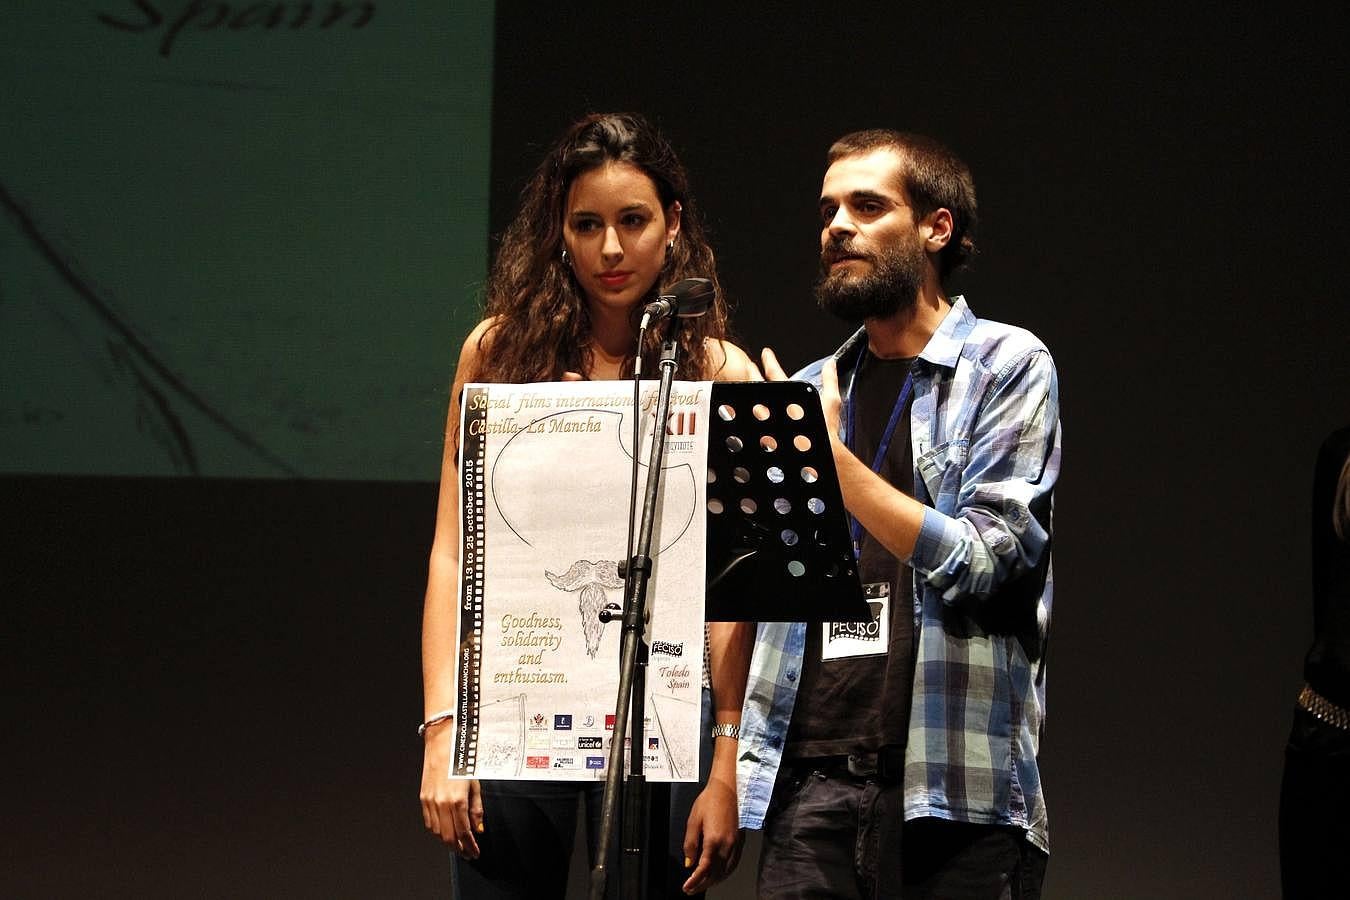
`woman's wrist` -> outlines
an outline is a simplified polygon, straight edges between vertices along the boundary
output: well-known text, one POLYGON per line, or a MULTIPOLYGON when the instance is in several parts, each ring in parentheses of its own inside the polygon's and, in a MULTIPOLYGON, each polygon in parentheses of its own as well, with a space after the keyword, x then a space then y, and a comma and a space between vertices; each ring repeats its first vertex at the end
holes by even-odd
POLYGON ((447 709, 432 714, 418 726, 417 733, 419 737, 425 737, 428 731, 442 725, 453 721, 455 712, 451 709, 447 709))

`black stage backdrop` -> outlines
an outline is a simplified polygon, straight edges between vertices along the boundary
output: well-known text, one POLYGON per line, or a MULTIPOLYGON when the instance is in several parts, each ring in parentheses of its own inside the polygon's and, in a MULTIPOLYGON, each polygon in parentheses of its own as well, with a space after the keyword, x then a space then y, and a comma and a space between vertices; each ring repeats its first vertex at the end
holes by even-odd
MULTIPOLYGON (((1310 627, 1306 512, 1314 453, 1323 434, 1350 419, 1350 316, 1333 275, 1350 250, 1333 206, 1345 200, 1344 6, 1319 3, 1281 14, 1208 3, 1144 11, 1085 5, 936 12, 929 6, 805 8, 782 4, 637 13, 631 3, 551 7, 505 1, 496 12, 491 228, 500 233, 530 166, 565 123, 588 110, 637 109, 659 121, 682 153, 713 235, 744 347, 774 346, 789 367, 827 351, 846 330, 811 307, 817 235, 815 204, 827 143, 845 130, 881 125, 931 132, 957 148, 974 167, 983 213, 982 256, 960 285, 980 315, 1028 326, 1049 344, 1061 369, 1066 463, 1057 500, 1056 593, 1043 760, 1053 829, 1048 898, 1274 896, 1278 893, 1275 819, 1282 748, 1310 627)), ((4 893, 17 896, 437 896, 445 893, 445 857, 421 832, 415 797, 421 757, 411 731, 420 711, 416 632, 435 486, 400 482, 153 480, 13 476, 2 479, 4 634, 4 893)))

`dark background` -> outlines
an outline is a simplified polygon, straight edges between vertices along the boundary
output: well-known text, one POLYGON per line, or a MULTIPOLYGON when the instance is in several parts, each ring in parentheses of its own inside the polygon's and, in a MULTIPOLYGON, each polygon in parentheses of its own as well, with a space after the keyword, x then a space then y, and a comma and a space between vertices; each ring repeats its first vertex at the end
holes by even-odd
MULTIPOLYGON (((1338 210, 1345 198, 1345 7, 1320 3, 1280 13, 1210 3, 1128 12, 1087 5, 1034 10, 759 6, 639 14, 631 3, 549 7, 498 3, 493 127, 492 232, 509 221, 523 177, 565 124, 587 110, 637 109, 658 120, 682 154, 712 232, 744 347, 774 346, 790 368, 830 350, 847 329, 812 309, 817 197, 826 146, 843 131, 880 125, 929 132, 955 147, 974 168, 983 213, 982 256, 960 283, 978 314, 1032 328, 1053 350, 1061 375, 1065 463, 1057 497, 1056 594, 1043 757, 1053 836, 1048 898, 1274 896, 1278 893, 1275 821, 1282 747, 1311 624, 1306 523, 1313 457, 1323 434, 1350 420, 1350 312, 1337 295, 1348 239, 1338 210)), ((415 796, 420 769, 418 623, 436 489, 429 483, 0 478, 5 707, 2 892, 18 896, 436 896, 444 890, 445 857, 422 832, 415 796)))

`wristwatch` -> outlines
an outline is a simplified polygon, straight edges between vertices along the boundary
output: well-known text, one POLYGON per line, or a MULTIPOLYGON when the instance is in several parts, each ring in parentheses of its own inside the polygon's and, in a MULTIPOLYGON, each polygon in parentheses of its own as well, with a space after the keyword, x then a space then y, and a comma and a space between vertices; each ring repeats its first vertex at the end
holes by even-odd
POLYGON ((739 724, 729 723, 717 723, 711 730, 710 734, 712 738, 723 737, 728 737, 734 740, 739 740, 740 734, 740 728, 739 724))

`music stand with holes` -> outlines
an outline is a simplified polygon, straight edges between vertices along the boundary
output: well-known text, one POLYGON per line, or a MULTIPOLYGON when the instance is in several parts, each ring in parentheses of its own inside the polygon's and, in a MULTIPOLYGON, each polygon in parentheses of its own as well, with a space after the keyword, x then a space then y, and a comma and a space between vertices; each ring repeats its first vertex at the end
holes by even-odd
MULTIPOLYGON (((823 415, 816 389, 805 381, 775 382, 713 383, 707 466, 707 584, 704 613, 706 621, 870 621, 874 616, 864 597, 823 415)), ((669 784, 650 785, 649 844, 664 848, 668 836, 669 784)), ((653 895, 659 891, 659 877, 648 882, 653 895)))
POLYGON ((818 392, 805 381, 774 382, 714 383, 711 395, 712 413, 709 437, 707 503, 707 587, 705 618, 709 621, 870 621, 872 614, 864 598, 818 392))
MULTIPOLYGON (((863 593, 818 392, 809 383, 793 382, 714 383, 711 394, 707 498, 707 586, 704 617, 708 621, 868 621, 873 617, 863 593)), ((591 872, 591 898, 597 900, 605 894, 610 840, 615 834, 619 792, 623 794, 620 896, 639 897, 658 884, 657 868, 645 865, 648 846, 665 847, 669 803, 668 784, 654 796, 642 773, 640 741, 634 741, 630 773, 621 792, 618 741, 611 752, 597 862, 591 872)), ((645 555, 651 529, 651 504, 659 477, 665 435, 658 429, 649 471, 648 504, 644 505, 643 537, 630 564, 624 619, 623 669, 614 734, 624 733, 629 711, 641 723, 647 653, 642 638, 647 578, 653 561, 645 555)), ((676 346, 668 337, 662 352, 662 397, 658 404, 656 421, 665 421, 676 346)))

